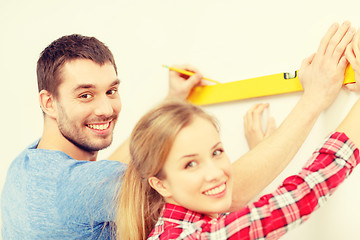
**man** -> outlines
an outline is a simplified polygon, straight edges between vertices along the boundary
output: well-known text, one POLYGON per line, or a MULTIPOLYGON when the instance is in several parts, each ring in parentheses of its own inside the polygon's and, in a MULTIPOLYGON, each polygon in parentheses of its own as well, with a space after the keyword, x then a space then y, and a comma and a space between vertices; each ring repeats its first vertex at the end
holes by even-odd
MULTIPOLYGON (((41 138, 33 144, 16 158, 9 169, 6 183, 3 190, 1 205, 3 222, 2 235, 4 239, 67 239, 71 238, 80 239, 86 238, 101 239, 108 239, 111 234, 111 222, 113 218, 113 198, 117 190, 118 180, 127 166, 117 161, 96 161, 98 151, 109 146, 112 142, 113 132, 121 107, 120 97, 118 91, 120 82, 117 76, 117 68, 112 53, 104 44, 95 38, 73 35, 62 37, 51 44, 43 51, 38 61, 37 70, 39 93, 39 102, 44 114, 44 130, 41 138)), ((202 76, 198 73, 185 81, 177 75, 172 73, 170 79, 169 97, 181 98, 185 99, 192 87, 200 82, 202 76)), ((116 152, 126 151, 126 143, 116 152)), ((124 153, 122 159, 126 160, 124 153)), ((186 67, 194 71, 191 67, 186 67)))
MULTIPOLYGON (((119 84, 116 65, 110 50, 97 39, 76 35, 62 37, 49 45, 42 53, 38 61, 37 69, 40 105, 44 113, 44 129, 41 138, 26 149, 15 159, 9 169, 1 200, 2 216, 2 239, 108 239, 112 236, 114 212, 114 199, 126 165, 118 161, 96 161, 98 151, 111 145, 114 127, 122 106, 118 92, 119 84)), ((335 23, 324 37, 316 54, 304 62, 300 74, 304 93, 296 106, 276 132, 259 144, 251 151, 234 163, 235 178, 233 208, 238 208, 245 205, 276 177, 292 158, 307 136, 320 113, 332 103, 341 87, 346 65, 342 56, 354 33, 349 23, 345 23, 340 27, 335 23)), ((186 99, 192 87, 200 83, 202 76, 198 73, 186 80, 176 73, 170 71, 169 98, 186 99)), ((128 140, 108 158, 125 162, 128 158, 128 140)), ((185 67, 190 70, 197 70, 185 67)))

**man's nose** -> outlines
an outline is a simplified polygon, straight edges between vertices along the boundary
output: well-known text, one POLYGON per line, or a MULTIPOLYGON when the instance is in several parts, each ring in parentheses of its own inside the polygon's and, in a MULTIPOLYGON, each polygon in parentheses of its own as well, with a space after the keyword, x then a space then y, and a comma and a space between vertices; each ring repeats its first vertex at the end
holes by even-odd
POLYGON ((110 116, 112 115, 114 110, 113 109, 112 102, 109 98, 105 96, 106 97, 102 97, 98 99, 97 98, 95 109, 95 114, 98 116, 110 116))

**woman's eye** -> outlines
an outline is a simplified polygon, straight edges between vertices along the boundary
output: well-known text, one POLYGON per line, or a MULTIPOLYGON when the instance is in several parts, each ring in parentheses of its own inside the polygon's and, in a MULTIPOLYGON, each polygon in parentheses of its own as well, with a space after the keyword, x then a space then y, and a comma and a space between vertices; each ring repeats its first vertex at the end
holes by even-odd
POLYGON ((197 166, 197 163, 194 161, 190 161, 192 162, 187 163, 185 167, 185 169, 190 168, 197 166))
POLYGON ((218 149, 213 152, 213 156, 217 156, 221 155, 224 151, 223 149, 218 149))

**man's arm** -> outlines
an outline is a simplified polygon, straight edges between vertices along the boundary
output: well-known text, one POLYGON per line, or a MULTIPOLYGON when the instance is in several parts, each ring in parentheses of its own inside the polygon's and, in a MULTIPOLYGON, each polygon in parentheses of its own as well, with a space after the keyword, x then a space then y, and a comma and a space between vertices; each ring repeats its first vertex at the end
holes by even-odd
POLYGON ((130 160, 130 153, 129 148, 130 138, 128 137, 120 146, 116 148, 116 150, 106 159, 109 160, 120 161, 120 162, 128 164, 130 160))
MULTIPOLYGON (((185 101, 188 96, 193 88, 198 85, 202 85, 202 80, 201 82, 203 76, 201 74, 197 69, 192 66, 183 64, 185 65, 174 65, 173 67, 186 70, 191 71, 195 73, 194 75, 190 77, 179 73, 174 71, 169 71, 169 88, 168 93, 164 101, 171 99, 177 99, 185 101)), ((129 146, 130 138, 128 138, 106 159, 111 160, 119 161, 123 163, 127 163, 130 161, 130 157, 129 146)))
POLYGON ((299 76, 304 92, 302 96, 294 108, 275 132, 261 142, 252 150, 233 163, 234 175, 234 186, 232 210, 245 206, 251 200, 261 192, 287 165, 297 152, 307 137, 320 114, 324 110, 335 100, 341 88, 344 79, 344 75, 347 62, 343 55, 344 51, 354 35, 354 29, 350 28, 350 24, 346 22, 339 27, 337 24, 333 24, 323 38, 319 46, 317 53, 304 60, 299 72, 299 76))

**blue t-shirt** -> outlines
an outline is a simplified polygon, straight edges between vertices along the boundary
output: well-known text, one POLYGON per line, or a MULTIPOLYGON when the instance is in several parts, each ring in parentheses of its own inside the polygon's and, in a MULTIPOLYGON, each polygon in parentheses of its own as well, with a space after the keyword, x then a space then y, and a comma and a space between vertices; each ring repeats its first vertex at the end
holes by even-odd
POLYGON ((115 215, 115 199, 120 183, 120 178, 126 169, 126 165, 116 161, 83 161, 75 160, 63 152, 40 149, 36 149, 38 141, 19 155, 12 163, 9 168, 3 189, 1 199, 2 227, 2 240, 13 239, 111 239, 111 229, 115 215))

